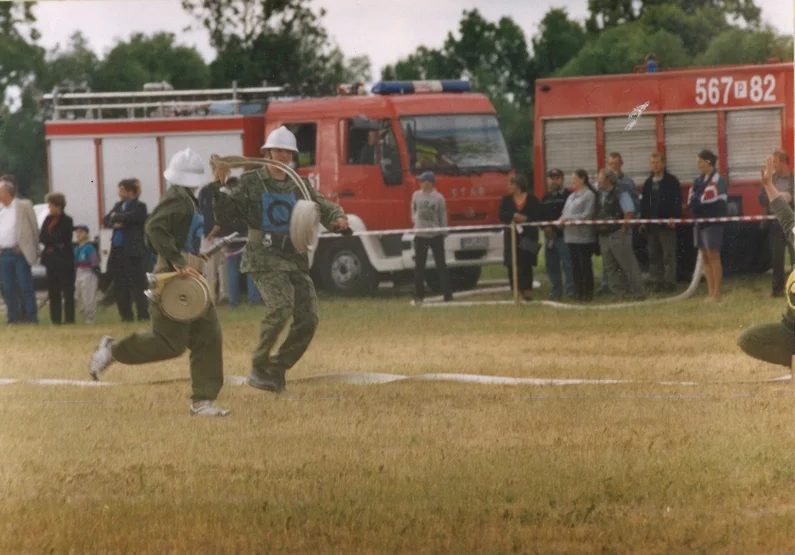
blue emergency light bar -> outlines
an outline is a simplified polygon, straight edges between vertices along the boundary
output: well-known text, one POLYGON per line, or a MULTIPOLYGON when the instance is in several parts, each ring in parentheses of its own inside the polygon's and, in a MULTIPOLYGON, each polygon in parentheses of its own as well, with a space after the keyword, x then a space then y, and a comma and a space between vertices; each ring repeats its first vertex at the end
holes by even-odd
POLYGON ((471 88, 470 82, 463 80, 431 80, 429 81, 385 81, 374 84, 371 90, 372 93, 384 95, 395 94, 436 93, 440 92, 445 93, 456 93, 469 92, 471 88))

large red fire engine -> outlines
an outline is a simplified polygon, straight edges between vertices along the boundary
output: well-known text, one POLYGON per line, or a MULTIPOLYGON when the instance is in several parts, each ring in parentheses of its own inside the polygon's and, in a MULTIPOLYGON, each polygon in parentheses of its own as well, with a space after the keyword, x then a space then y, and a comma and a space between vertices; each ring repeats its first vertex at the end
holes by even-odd
MULTIPOLYGON (((710 148, 719 157, 719 170, 729 184, 729 215, 758 215, 764 212, 758 201, 760 170, 769 154, 780 148, 793 154, 793 64, 771 60, 769 64, 713 67, 658 71, 655 58, 648 59, 634 74, 584 77, 540 79, 536 84, 534 157, 536 194, 543 195, 549 168, 560 168, 568 178, 575 169, 582 168, 595 178, 597 171, 605 167, 608 153, 619 152, 624 160, 624 170, 640 188, 649 174, 649 154, 656 151, 665 153, 668 170, 681 180, 685 203, 688 189, 697 175, 696 156, 704 148, 710 148)), ((723 255, 727 271, 765 271, 769 266, 769 249, 766 245, 767 225, 751 223, 727 226, 723 255)), ((681 269, 686 273, 693 266, 692 232, 683 226, 680 236, 681 269)))
MULTIPOLYGON (((418 187, 417 176, 428 169, 436 173, 438 190, 446 197, 450 226, 482 226, 498 223, 498 206, 513 168, 494 108, 484 95, 469 93, 469 84, 462 81, 377 83, 367 95, 361 86, 351 94, 322 98, 280 98, 276 87, 191 91, 155 90, 127 93, 55 93, 44 97, 49 112, 46 130, 50 190, 65 193, 74 220, 99 230, 103 216, 116 200, 119 180, 136 176, 142 183, 142 200, 152 209, 167 186, 161 172, 174 153, 188 145, 208 159, 211 154, 257 156, 267 133, 284 124, 296 134, 299 152, 295 160, 298 173, 307 177, 315 188, 345 209, 354 232, 411 228, 410 197, 418 187)), ((372 290, 379 280, 405 281, 415 266, 410 234, 353 237, 323 236, 311 261, 314 274, 327 289, 341 293, 360 293, 372 290)), ((502 261, 502 240, 499 230, 469 230, 448 235, 445 246, 453 280, 459 290, 476 286, 482 266, 502 261)), ((100 243, 105 252, 111 230, 100 231, 100 243)), ((428 281, 432 288, 438 287, 438 278, 430 271, 428 281)))

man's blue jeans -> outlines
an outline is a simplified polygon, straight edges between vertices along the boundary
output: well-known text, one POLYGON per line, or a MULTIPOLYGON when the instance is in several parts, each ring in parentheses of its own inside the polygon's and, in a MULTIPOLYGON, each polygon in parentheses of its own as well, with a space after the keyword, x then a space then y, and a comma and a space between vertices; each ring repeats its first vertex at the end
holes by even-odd
MULTIPOLYGON (((240 249, 226 248, 227 264, 226 264, 228 276, 227 284, 229 301, 230 306, 235 307, 240 305, 240 293, 239 282, 242 253, 231 256, 228 255, 235 252, 240 249)), ((262 302, 261 295, 250 274, 247 277, 247 292, 248 304, 255 305, 262 302)))
POLYGON ((547 272, 552 287, 551 296, 554 300, 562 298, 562 277, 561 266, 565 275, 566 291, 566 295, 570 298, 574 296, 574 289, 571 259, 569 249, 562 237, 556 237, 551 249, 549 247, 549 239, 544 237, 545 251, 545 259, 547 272))
POLYGON ((13 324, 22 322, 21 308, 24 304, 25 316, 25 321, 34 323, 38 322, 37 307, 31 268, 27 261, 22 254, 18 254, 9 249, 0 250, 0 278, 3 294, 7 308, 8 318, 8 323, 13 324))

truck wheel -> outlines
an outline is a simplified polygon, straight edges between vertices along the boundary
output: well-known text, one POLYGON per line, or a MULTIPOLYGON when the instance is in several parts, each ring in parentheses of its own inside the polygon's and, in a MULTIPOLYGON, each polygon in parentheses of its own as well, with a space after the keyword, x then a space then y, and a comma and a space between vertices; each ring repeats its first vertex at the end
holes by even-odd
MULTIPOLYGON (((482 267, 477 266, 471 267, 462 267, 449 269, 451 284, 453 292, 472 290, 477 286, 482 272, 482 267)), ((441 286, 439 276, 435 269, 426 271, 426 282, 431 290, 436 293, 441 294, 441 286)))
POLYGON ((326 290, 334 294, 349 296, 368 295, 374 293, 378 285, 378 275, 371 265, 364 250, 358 240, 340 242, 330 244, 327 253, 323 258, 323 262, 319 270, 322 282, 326 290))

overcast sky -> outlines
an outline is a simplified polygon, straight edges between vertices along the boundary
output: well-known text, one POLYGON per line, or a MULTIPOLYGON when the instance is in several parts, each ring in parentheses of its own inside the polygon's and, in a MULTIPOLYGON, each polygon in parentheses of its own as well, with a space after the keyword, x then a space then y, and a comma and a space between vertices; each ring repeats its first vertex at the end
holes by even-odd
MULTIPOLYGON (((553 7, 567 7, 570 16, 585 21, 588 0, 314 0, 313 5, 327 9, 325 25, 347 56, 369 55, 373 63, 374 77, 378 77, 381 68, 412 52, 419 45, 439 47, 449 31, 455 31, 463 9, 478 8, 487 19, 495 20, 504 15, 510 16, 523 28, 528 41, 537 32, 537 25, 547 10, 553 7)), ((65 45, 69 36, 79 28, 88 39, 92 48, 102 54, 119 38, 125 39, 133 32, 171 31, 181 37, 181 42, 195 46, 208 62, 214 57, 206 32, 202 30, 182 34, 182 29, 195 22, 182 9, 179 0, 45 0, 38 3, 35 9, 43 46, 50 48, 59 42, 65 45)), ((763 18, 783 33, 794 34, 793 0, 754 0, 762 8, 763 18)))

